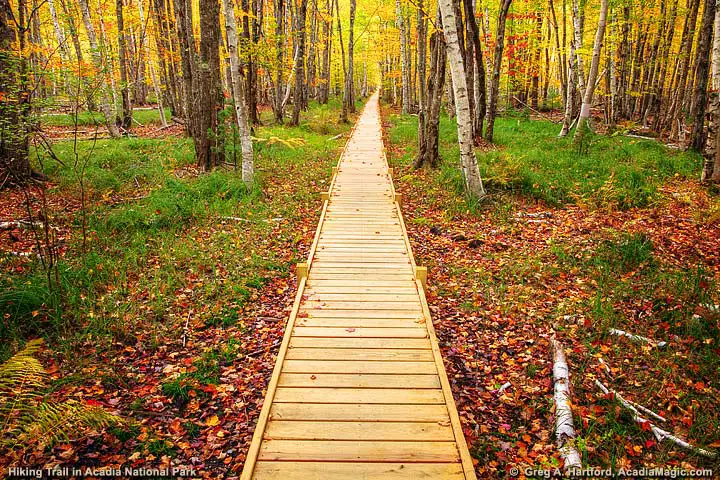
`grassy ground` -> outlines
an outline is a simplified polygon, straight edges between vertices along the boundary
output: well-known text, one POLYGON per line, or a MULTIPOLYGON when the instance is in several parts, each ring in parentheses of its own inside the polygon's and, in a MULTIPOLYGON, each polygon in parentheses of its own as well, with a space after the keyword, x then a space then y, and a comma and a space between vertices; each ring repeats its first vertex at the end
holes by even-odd
POLYGON ((698 186, 700 159, 697 155, 669 150, 654 142, 622 137, 595 138, 588 155, 576 154, 570 139, 556 139, 557 126, 520 117, 499 119, 496 125, 497 147, 485 148, 477 155, 490 194, 484 201, 467 204, 456 164, 458 155, 454 125, 444 117, 441 126, 441 169, 414 171, 410 165, 415 151, 416 120, 386 109, 384 115, 390 162, 396 167, 396 185, 404 195, 408 227, 418 263, 430 266, 430 299, 447 366, 480 478, 506 478, 511 467, 555 467, 559 461, 553 430, 550 336, 555 335, 565 344, 570 361, 577 443, 586 465, 601 467, 719 465, 665 442, 660 443, 616 402, 602 395, 594 384, 594 378, 669 419, 659 425, 696 445, 717 449, 720 444, 720 348, 719 313, 720 248, 715 240, 720 236, 719 193, 698 186), (669 343, 664 349, 611 335, 611 327, 669 343), (508 381, 511 388, 497 390, 508 381))
MULTIPOLYGON (((508 191, 543 200, 554 206, 575 203, 624 209, 648 205, 658 198, 658 188, 671 176, 692 177, 699 175, 700 159, 695 154, 667 149, 658 142, 620 136, 595 136, 588 155, 579 154, 570 137, 558 139, 559 126, 547 121, 531 120, 517 113, 515 117, 498 118, 495 128, 495 146, 486 149, 478 156, 482 177, 492 191, 508 191)), ((388 134, 391 142, 409 144, 403 157, 405 162, 414 156, 417 125, 416 116, 396 117, 392 120, 393 128, 388 134)), ((440 129, 442 156, 448 159, 459 158, 455 123, 443 116, 440 129)), ((463 182, 451 162, 446 162, 442 173, 461 190, 463 182)))
MULTIPOLYGON (((112 455, 124 465, 135 452, 135 465, 189 465, 198 453, 206 462, 202 470, 216 474, 241 468, 272 361, 294 293, 293 265, 306 257, 321 205, 318 192, 325 191, 345 137, 330 139, 350 129, 351 124, 338 124, 339 103, 333 100, 329 106, 312 104, 299 127, 275 126, 265 114, 266 125, 255 129, 257 185, 248 192, 236 170, 222 168, 206 175, 195 171, 191 141, 181 137, 124 139, 57 143, 54 149, 62 164, 39 156, 52 182, 48 197, 62 252, 58 268, 61 288, 50 289, 40 261, 8 254, 1 256, 0 311, 4 323, 0 335, 0 360, 5 359, 28 338, 43 336, 51 347, 45 360, 53 373, 52 394, 97 402, 131 420, 129 425, 88 443, 67 445, 62 461, 82 464, 95 455, 112 455), (86 250, 82 250, 79 171, 84 179, 87 201, 86 250), (217 455, 231 449, 233 458, 217 455)), ((6 254, 25 245, 33 252, 31 232, 1 232, 0 242, 6 254)), ((33 452, 22 465, 42 465, 57 452, 33 452)), ((233 162, 233 146, 228 144, 228 162, 233 162)), ((32 210, 40 207, 36 198, 32 210)))
MULTIPOLYGON (((59 127, 71 127, 75 125, 76 120, 75 115, 62 113, 50 113, 42 115, 41 122, 44 126, 59 127)), ((133 113, 133 118, 141 124, 160 124, 160 116, 157 108, 136 108, 133 113)), ((77 116, 77 126, 103 126, 105 121, 102 112, 94 112, 80 111, 77 116)), ((167 120, 170 121, 171 112, 169 108, 165 108, 165 115, 167 120)))

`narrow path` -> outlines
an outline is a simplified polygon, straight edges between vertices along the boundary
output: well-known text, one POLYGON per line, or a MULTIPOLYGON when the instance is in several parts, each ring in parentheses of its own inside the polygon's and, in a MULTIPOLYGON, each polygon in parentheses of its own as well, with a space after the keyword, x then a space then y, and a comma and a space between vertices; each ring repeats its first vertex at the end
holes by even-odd
POLYGON ((369 100, 344 151, 334 175, 309 257, 307 274, 299 265, 299 288, 241 479, 325 480, 334 479, 476 479, 442 361, 421 282, 422 272, 416 269, 383 149, 377 92, 369 100))

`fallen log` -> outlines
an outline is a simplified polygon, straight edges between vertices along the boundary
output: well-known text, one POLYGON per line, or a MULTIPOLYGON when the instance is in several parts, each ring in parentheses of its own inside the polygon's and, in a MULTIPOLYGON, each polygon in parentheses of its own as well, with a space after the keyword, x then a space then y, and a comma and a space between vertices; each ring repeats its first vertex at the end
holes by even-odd
POLYGON ((570 403, 569 378, 569 369, 562 344, 553 337, 551 343, 553 354, 553 368, 556 442, 564 462, 564 467, 566 472, 583 467, 581 457, 574 445, 574 440, 576 436, 570 403))

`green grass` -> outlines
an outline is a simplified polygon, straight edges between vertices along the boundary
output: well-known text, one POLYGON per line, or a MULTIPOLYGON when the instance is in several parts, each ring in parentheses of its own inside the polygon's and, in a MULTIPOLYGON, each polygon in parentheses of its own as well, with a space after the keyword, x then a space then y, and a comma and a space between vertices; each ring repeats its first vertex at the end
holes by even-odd
MULTIPOLYGON (((74 114, 56 114, 45 114, 41 116, 41 123, 46 126, 65 127, 73 127, 76 121, 74 114)), ((77 116, 77 125, 80 127, 93 127, 98 126, 100 129, 104 129, 104 115, 100 112, 94 112, 80 111, 77 116)), ((149 109, 135 109, 133 113, 133 118, 142 125, 155 124, 160 124, 160 115, 157 108, 149 109)), ((165 108, 165 117, 169 121, 171 113, 169 108, 165 108)), ((135 122, 133 122, 133 128, 139 125, 135 122)))
MULTIPOLYGON (((166 319, 174 312, 176 291, 188 285, 188 276, 197 275, 201 280, 193 291, 193 301, 228 305, 229 310, 206 315, 206 325, 230 327, 238 321, 237 309, 273 277, 289 275, 300 236, 290 227, 319 203, 317 192, 325 190, 343 140, 330 138, 349 129, 351 124, 339 124, 338 102, 334 99, 329 106, 312 104, 299 127, 278 126, 263 118, 267 126, 256 127, 256 185, 248 191, 235 169, 219 169, 208 174, 195 175, 192 141, 184 138, 103 140, 99 141, 58 141, 53 150, 62 161, 60 165, 39 152, 35 157, 36 168, 43 168, 57 186, 52 194, 79 197, 79 167, 83 167, 88 201, 87 230, 87 252, 81 252, 80 216, 56 212, 73 230, 57 269, 61 288, 50 289, 39 261, 19 273, 4 272, 0 277, 0 315, 4 323, 0 333, 0 361, 18 347, 26 337, 44 336, 71 357, 74 346, 88 334, 98 341, 98 351, 111 347, 114 340, 133 343, 141 330, 139 317, 156 327, 145 329, 143 339, 149 349, 157 348, 164 335, 177 335, 180 330, 166 319), (269 235, 279 223, 284 226, 281 232, 269 235)), ((232 138, 228 139, 228 161, 232 163, 233 145, 232 138)))
MULTIPOLYGON (((497 148, 477 153, 481 173, 489 192, 510 191, 543 200, 554 206, 578 202, 600 207, 610 206, 621 209, 645 206, 657 199, 657 188, 672 176, 691 177, 698 176, 702 158, 697 154, 669 149, 657 142, 619 136, 594 136, 588 154, 579 154, 573 144, 572 134, 566 138, 557 138, 560 127, 550 122, 517 118, 497 118, 494 137, 497 148)), ((462 192, 463 182, 457 166, 459 155, 455 122, 442 115, 440 127, 440 152, 443 159, 441 181, 462 192)), ((403 155, 393 161, 402 165, 411 163, 416 153, 417 119, 412 116, 392 115, 389 136, 391 143, 405 146, 403 155)))

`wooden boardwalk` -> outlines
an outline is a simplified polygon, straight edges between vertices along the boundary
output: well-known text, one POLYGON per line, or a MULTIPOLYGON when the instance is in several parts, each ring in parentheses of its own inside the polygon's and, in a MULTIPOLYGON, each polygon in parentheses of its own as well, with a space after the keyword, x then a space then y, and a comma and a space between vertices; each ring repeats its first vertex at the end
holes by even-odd
POLYGON ((338 479, 476 479, 425 300, 422 269, 416 269, 384 152, 376 93, 370 98, 346 146, 332 180, 307 264, 299 266, 299 287, 241 479, 323 480, 338 479))

